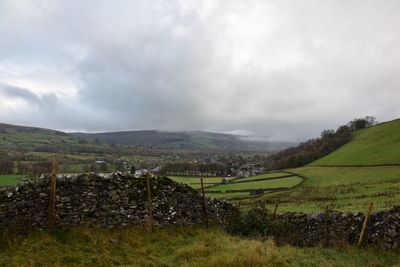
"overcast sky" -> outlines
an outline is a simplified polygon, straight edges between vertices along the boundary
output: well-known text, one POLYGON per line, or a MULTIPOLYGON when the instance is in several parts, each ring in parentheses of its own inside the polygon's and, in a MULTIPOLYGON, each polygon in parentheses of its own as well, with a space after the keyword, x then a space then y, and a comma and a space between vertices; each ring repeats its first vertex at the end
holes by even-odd
POLYGON ((298 141, 317 136, 323 129, 334 128, 356 117, 372 115, 382 122, 400 117, 400 1, 304 0, 254 0, 166 1, 56 0, 0 0, 0 122, 43 127, 67 131, 103 131, 148 129, 171 130, 203 130, 263 136, 270 140, 298 141))

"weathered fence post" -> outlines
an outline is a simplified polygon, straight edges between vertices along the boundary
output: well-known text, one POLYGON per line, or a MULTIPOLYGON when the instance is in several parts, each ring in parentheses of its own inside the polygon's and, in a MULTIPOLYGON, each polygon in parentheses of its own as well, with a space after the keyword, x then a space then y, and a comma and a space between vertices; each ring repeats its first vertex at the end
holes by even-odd
POLYGON ((54 228, 55 223, 55 219, 56 209, 55 211, 56 205, 56 188, 57 168, 56 157, 57 156, 53 155, 52 166, 52 172, 50 186, 50 195, 49 206, 48 223, 48 227, 51 232, 54 228))
POLYGON ((265 203, 264 203, 260 200, 259 199, 259 204, 261 209, 265 209, 265 203))
POLYGON ((368 221, 372 211, 373 204, 372 201, 369 205, 367 214, 366 214, 362 228, 358 242, 358 246, 360 246, 362 243, 364 239, 367 225, 368 221))
POLYGON ((147 207, 147 218, 146 227, 147 231, 151 233, 153 230, 153 218, 152 205, 152 201, 151 182, 151 174, 149 173, 146 174, 147 192, 147 202, 148 200, 147 207))
POLYGON ((201 186, 203 202, 203 211, 204 221, 207 226, 208 226, 209 222, 208 217, 207 202, 205 196, 203 181, 203 178, 200 179, 201 182, 201 186))
POLYGON ((278 207, 279 203, 277 202, 275 206, 275 207, 272 218, 275 219, 276 218, 276 214, 278 207))

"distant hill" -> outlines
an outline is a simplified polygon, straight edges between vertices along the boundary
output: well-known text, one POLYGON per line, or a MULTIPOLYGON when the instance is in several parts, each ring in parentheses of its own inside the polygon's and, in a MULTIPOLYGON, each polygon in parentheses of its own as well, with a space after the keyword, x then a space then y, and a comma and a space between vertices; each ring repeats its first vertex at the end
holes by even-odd
POLYGON ((20 151, 59 152, 82 152, 93 153, 111 151, 115 149, 115 144, 125 145, 126 150, 130 146, 158 149, 180 150, 223 151, 236 151, 240 150, 244 151, 276 151, 285 148, 293 144, 280 142, 260 142, 244 140, 241 136, 226 134, 197 131, 187 132, 134 131, 129 131, 102 133, 67 133, 59 131, 34 127, 22 126, 0 123, 0 150, 20 151))
POLYGON ((110 142, 111 143, 133 145, 143 147, 149 147, 163 149, 201 150, 246 150, 257 151, 264 150, 275 151, 286 148, 292 144, 290 143, 278 142, 270 142, 250 141, 243 139, 243 137, 236 135, 217 133, 199 131, 177 132, 166 132, 151 130, 147 131, 127 131, 100 133, 71 133, 71 135, 110 142))
POLYGON ((353 140, 330 154, 311 163, 310 166, 317 165, 362 165, 385 164, 400 164, 400 119, 395 120, 383 123, 377 125, 366 129, 355 131, 353 134, 353 140))
POLYGON ((16 151, 23 152, 35 151, 36 152, 74 152, 101 153, 111 151, 114 149, 112 145, 105 142, 101 142, 93 140, 88 140, 85 138, 76 137, 60 131, 35 127, 20 126, 1 123, 0 126, 0 150, 16 151))

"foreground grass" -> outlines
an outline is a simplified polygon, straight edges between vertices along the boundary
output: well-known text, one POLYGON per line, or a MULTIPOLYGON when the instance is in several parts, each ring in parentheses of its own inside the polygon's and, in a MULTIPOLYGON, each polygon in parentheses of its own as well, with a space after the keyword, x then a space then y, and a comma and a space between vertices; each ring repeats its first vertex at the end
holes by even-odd
MULTIPOLYGON (((272 202, 280 202, 280 211, 291 211, 312 212, 319 211, 327 206, 332 209, 346 211, 356 212, 360 211, 364 212, 370 201, 374 203, 374 211, 388 209, 400 205, 400 166, 392 166, 390 167, 370 167, 358 168, 348 167, 344 168, 330 167, 306 167, 290 170, 296 173, 303 175, 307 177, 303 184, 295 189, 282 192, 267 194, 257 199, 266 200, 272 202)), ((243 203, 244 207, 252 205, 250 200, 243 203)))
POLYGON ((21 178, 23 178, 27 176, 25 175, 0 175, 0 186, 12 186, 19 182, 22 182, 21 178))
POLYGON ((134 266, 394 266, 400 263, 400 253, 368 249, 361 249, 350 246, 333 249, 319 247, 311 248, 298 248, 290 246, 277 247, 272 240, 261 241, 244 239, 237 237, 232 237, 218 227, 207 229, 199 227, 177 227, 161 229, 152 234, 148 234, 140 228, 128 227, 109 230, 101 229, 72 228, 63 230, 59 230, 52 234, 42 231, 37 231, 27 236, 4 234, 0 241, 0 266, 113 266, 117 265, 134 266))

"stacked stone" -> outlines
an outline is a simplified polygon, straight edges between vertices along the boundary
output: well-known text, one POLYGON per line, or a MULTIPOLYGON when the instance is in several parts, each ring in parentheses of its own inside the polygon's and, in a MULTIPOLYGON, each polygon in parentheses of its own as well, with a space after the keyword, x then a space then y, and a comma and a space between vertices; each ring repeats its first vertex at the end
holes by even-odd
MULTIPOLYGON (((314 246, 318 244, 325 244, 330 245, 340 243, 348 243, 353 244, 357 243, 365 216, 363 213, 347 213, 335 211, 324 211, 312 214, 288 212, 280 214, 276 217, 285 224, 288 230, 289 239, 292 244, 303 246, 314 246)), ((385 249, 400 249, 400 208, 394 208, 389 210, 372 213, 367 226, 364 244, 385 249)))
MULTIPOLYGON (((102 176, 91 174, 83 174, 72 176, 57 177, 56 210, 56 225, 80 225, 98 227, 113 227, 121 225, 144 225, 147 217, 147 203, 146 180, 135 178, 131 176, 116 173, 109 176, 102 176)), ((167 178, 163 177, 151 179, 154 224, 159 226, 174 225, 178 224, 183 225, 199 224, 203 222, 203 200, 197 191, 184 184, 177 183, 167 178)), ((49 189, 50 177, 45 177, 37 182, 30 181, 24 184, 9 188, 0 189, 0 225, 29 225, 41 227, 47 225, 49 198, 49 189)), ((226 223, 238 214, 238 210, 226 201, 209 198, 206 201, 210 219, 220 223, 226 223)))

